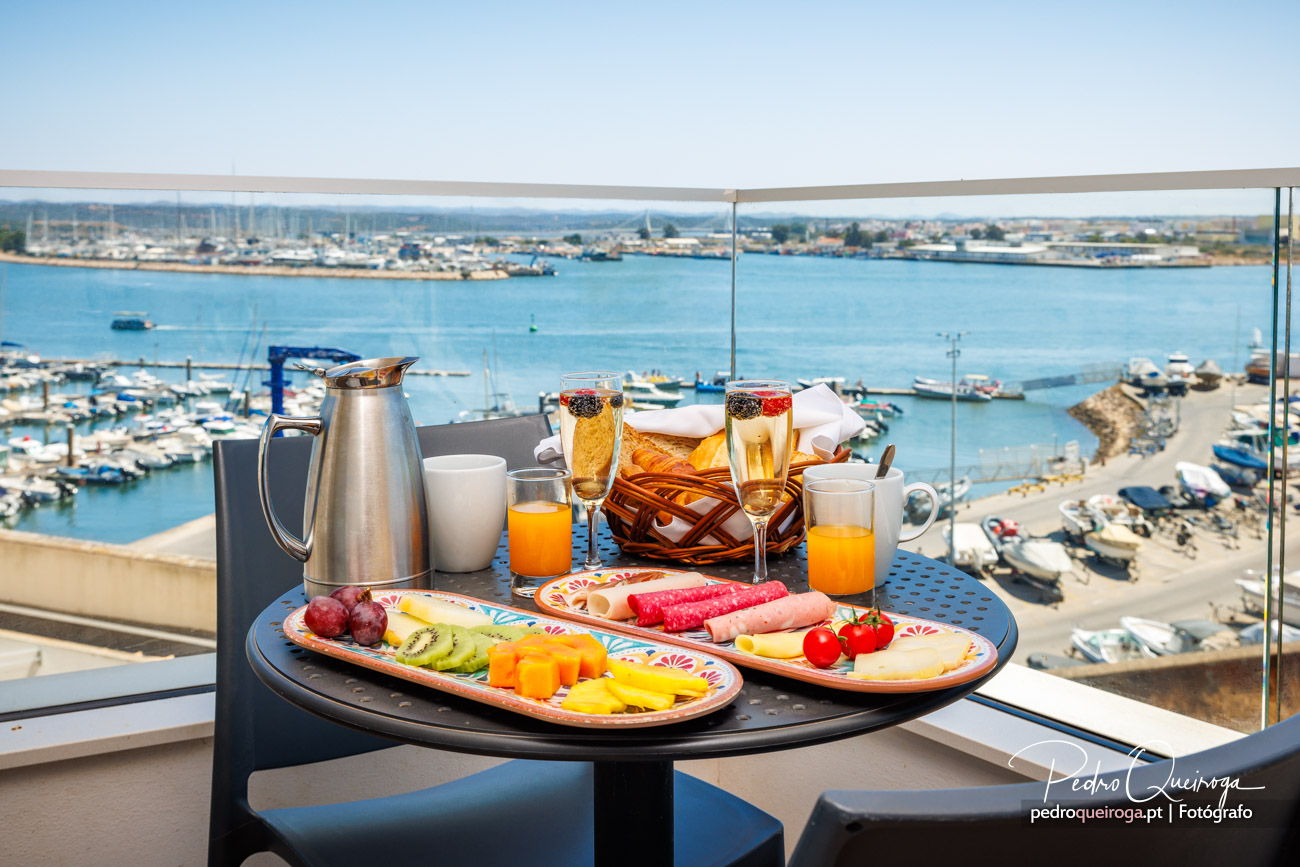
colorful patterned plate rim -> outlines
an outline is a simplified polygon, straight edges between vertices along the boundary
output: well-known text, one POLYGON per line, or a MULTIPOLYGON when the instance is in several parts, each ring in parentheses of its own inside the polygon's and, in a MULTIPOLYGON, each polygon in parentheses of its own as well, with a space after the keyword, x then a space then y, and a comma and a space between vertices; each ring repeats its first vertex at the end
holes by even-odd
MULTIPOLYGON (((712 688, 705 696, 679 702, 665 711, 601 715, 580 713, 559 707, 569 688, 564 687, 549 700, 522 698, 509 689, 488 686, 486 668, 470 676, 404 665, 395 661, 395 648, 383 643, 368 648, 356 644, 347 636, 329 640, 311 632, 303 621, 306 605, 289 614, 281 624, 287 639, 304 648, 376 671, 500 708, 563 725, 588 728, 635 728, 665 725, 712 712, 729 704, 743 684, 740 672, 717 655, 642 636, 629 636, 605 629, 586 629, 605 645, 610 658, 683 669, 706 679, 712 688)), ((373 598, 387 608, 396 608, 402 595, 417 594, 454 602, 490 616, 494 623, 538 627, 557 634, 585 631, 571 621, 561 620, 510 607, 496 605, 464 595, 435 591, 378 591, 373 598)))
MULTIPOLYGON (((933 678, 889 681, 848 678, 854 664, 843 658, 829 669, 818 669, 802 657, 785 660, 760 657, 736 649, 733 642, 714 644, 704 628, 677 633, 664 633, 662 626, 638 627, 631 621, 610 621, 588 614, 585 609, 569 608, 562 595, 589 585, 640 572, 661 572, 666 575, 687 574, 685 570, 646 568, 606 569, 570 574, 551 580, 538 589, 533 601, 540 609, 555 616, 575 620, 632 635, 648 637, 694 649, 703 649, 741 666, 765 671, 798 680, 847 691, 879 693, 905 693, 938 690, 966 683, 983 675, 995 666, 998 656, 996 647, 985 637, 959 626, 887 611, 896 626, 896 637, 933 633, 941 630, 961 632, 971 637, 972 645, 962 665, 933 678)), ((847 619, 851 614, 867 612, 868 608, 838 602, 835 619, 847 619)), ((708 583, 743 583, 705 575, 708 583)))

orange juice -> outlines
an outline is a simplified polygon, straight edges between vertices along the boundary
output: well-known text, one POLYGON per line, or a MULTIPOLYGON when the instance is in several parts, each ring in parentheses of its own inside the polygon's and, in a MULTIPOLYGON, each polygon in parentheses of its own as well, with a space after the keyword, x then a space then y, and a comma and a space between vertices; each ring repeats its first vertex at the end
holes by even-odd
POLYGON ((810 527, 807 536, 807 553, 810 588, 832 595, 855 594, 872 590, 874 586, 874 565, 875 551, 873 530, 854 526, 829 524, 810 527))
POLYGON ((570 505, 563 503, 534 501, 514 504, 508 508, 508 526, 510 569, 517 574, 533 577, 553 577, 570 571, 572 560, 571 519, 570 505))

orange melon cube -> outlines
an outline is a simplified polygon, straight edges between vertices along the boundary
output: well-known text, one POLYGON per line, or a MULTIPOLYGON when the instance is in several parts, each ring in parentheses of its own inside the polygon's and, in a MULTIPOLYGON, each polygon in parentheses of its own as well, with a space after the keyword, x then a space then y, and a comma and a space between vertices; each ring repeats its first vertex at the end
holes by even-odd
POLYGON ((540 648, 547 654, 556 660, 561 684, 565 686, 571 686, 577 683, 580 675, 582 656, 579 651, 567 645, 556 642, 552 642, 540 648))
POLYGON ((518 659, 518 650, 507 643, 501 643, 488 648, 489 670, 489 685, 493 687, 510 688, 516 688, 516 670, 518 659))
POLYGON ((568 636, 574 645, 582 656, 582 661, 580 669, 580 676, 586 678, 597 678, 602 676, 606 670, 607 651, 602 643, 588 632, 568 636))
POLYGON ((519 658, 515 668, 516 679, 515 692, 522 697, 546 700, 552 697, 561 685, 558 663, 553 657, 534 653, 529 653, 519 658))

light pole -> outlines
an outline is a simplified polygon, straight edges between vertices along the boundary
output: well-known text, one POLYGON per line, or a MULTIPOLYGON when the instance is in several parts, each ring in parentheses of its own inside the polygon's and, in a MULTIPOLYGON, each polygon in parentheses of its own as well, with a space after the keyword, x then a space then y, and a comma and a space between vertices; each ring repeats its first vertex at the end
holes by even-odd
MULTIPOLYGON (((957 425, 956 416, 957 394, 957 360, 961 353, 959 346, 961 337, 968 335, 969 331, 939 332, 938 336, 950 342, 950 347, 946 356, 953 360, 950 385, 951 409, 950 477, 949 496, 950 500, 948 564, 956 569, 955 532, 955 522, 956 502, 955 498, 956 438, 957 425)), ((941 506, 937 503, 936 508, 941 506)))

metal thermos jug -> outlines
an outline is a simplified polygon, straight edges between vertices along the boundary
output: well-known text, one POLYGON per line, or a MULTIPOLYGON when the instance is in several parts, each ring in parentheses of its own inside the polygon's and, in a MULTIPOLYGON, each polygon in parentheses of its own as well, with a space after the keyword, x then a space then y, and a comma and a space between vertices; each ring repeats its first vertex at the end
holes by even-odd
POLYGON ((326 369, 304 367, 324 379, 327 393, 318 417, 269 416, 260 437, 258 479, 261 507, 272 534, 282 549, 304 564, 304 587, 308 596, 325 595, 344 585, 367 585, 374 589, 430 589, 432 572, 421 456, 414 424, 401 385, 404 373, 418 357, 367 359, 326 369), (304 538, 300 539, 288 532, 277 517, 267 486, 268 447, 277 430, 301 430, 314 436, 303 517, 304 538))

